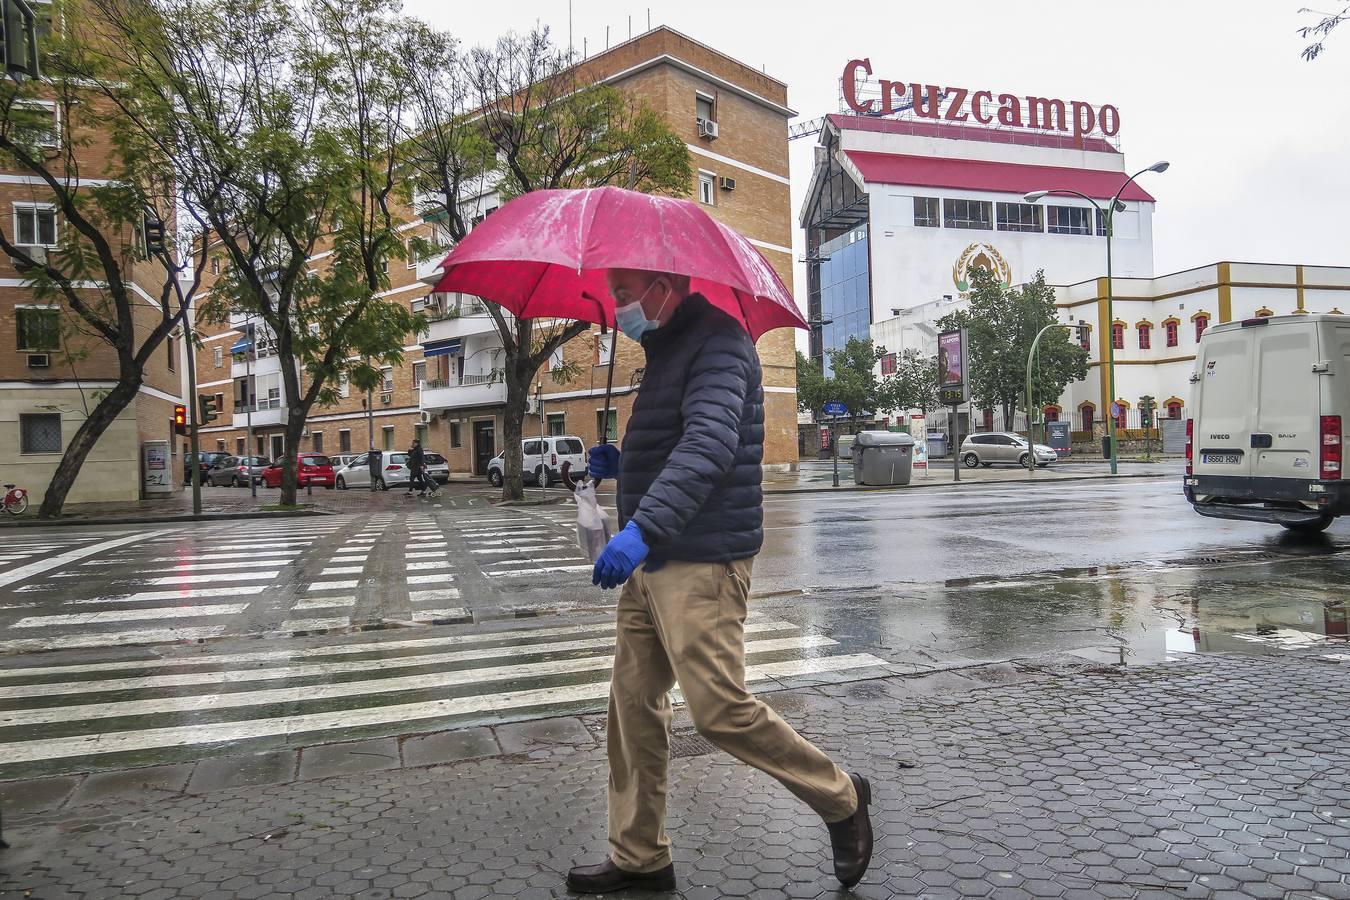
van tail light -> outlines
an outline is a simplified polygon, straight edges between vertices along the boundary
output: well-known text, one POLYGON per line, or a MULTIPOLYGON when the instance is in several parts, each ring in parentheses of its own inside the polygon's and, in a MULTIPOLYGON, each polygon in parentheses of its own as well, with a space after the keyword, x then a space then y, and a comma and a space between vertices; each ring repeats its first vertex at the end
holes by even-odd
POLYGON ((1186 464, 1185 471, 1187 475, 1193 474, 1193 452, 1194 422, 1193 418, 1186 419, 1185 434, 1185 456, 1186 464))
POLYGON ((556 467, 558 464, 557 454, 553 453, 551 456, 551 466, 556 467))
POLYGON ((1342 420, 1340 416, 1321 416, 1320 421, 1320 479, 1340 479, 1342 475, 1343 445, 1342 420))
POLYGON ((391 464, 386 468, 390 471, 396 471, 400 470, 404 467, 399 464, 391 464))

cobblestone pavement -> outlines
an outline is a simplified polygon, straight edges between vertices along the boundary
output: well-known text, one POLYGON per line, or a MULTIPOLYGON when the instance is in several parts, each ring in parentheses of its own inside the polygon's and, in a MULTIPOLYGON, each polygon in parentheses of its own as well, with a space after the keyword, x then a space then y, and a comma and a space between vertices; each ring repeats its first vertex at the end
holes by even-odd
MULTIPOLYGON (((1322 649, 1257 656, 1189 656, 1149 667, 1054 670, 1032 681, 958 692, 939 690, 941 679, 888 678, 774 695, 783 714, 844 764, 873 778, 879 840, 871 871, 853 894, 860 897, 1350 897, 1350 706, 1345 657, 1322 649)), ((192 793, 157 781, 138 793, 69 797, 51 789, 46 812, 11 812, 4 824, 12 849, 0 853, 0 896, 104 898, 563 897, 562 875, 574 859, 596 859, 605 851, 603 722, 574 720, 482 746, 483 757, 424 767, 360 771, 268 786, 265 772, 244 785, 192 793)), ((670 823, 684 898, 841 896, 829 872, 825 832, 819 821, 767 777, 684 739, 672 767, 670 823)))

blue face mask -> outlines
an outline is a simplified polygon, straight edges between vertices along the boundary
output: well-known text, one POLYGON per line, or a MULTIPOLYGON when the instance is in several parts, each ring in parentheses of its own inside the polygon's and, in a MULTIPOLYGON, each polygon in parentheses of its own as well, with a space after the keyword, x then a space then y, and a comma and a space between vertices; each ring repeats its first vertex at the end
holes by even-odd
MULTIPOLYGON (((635 341, 640 341, 645 334, 660 327, 659 316, 667 304, 663 304, 656 320, 648 319, 641 304, 651 289, 657 283, 653 282, 639 299, 632 303, 616 308, 615 315, 616 327, 629 338, 635 341)), ((668 291, 666 303, 670 300, 668 291)))

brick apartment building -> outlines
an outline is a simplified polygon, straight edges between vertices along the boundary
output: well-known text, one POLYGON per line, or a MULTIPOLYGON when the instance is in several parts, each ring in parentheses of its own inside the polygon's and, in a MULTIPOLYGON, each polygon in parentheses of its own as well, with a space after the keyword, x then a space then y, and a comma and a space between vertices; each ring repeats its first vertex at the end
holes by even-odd
MULTIPOLYGON (((786 88, 782 82, 663 26, 581 62, 583 76, 638 95, 686 141, 695 175, 689 194, 722 221, 744 234, 761 250, 790 289, 792 283, 791 214, 789 195, 786 88)), ((385 370, 384 389, 371 395, 341 386, 339 401, 313 411, 301 449, 331 453, 406 448, 414 437, 447 457, 452 472, 485 475, 487 462, 500 450, 506 387, 500 376, 501 343, 491 318, 474 297, 430 292, 440 275, 438 259, 390 261, 388 296, 400 298, 432 319, 427 334, 408 336, 403 365, 385 370)), ((242 333, 242 317, 229 326, 203 329, 204 350, 197 355, 197 392, 218 395, 221 421, 201 431, 201 448, 272 456, 281 455, 285 413, 278 365, 258 322, 258 349, 251 354, 231 354, 242 333), (255 441, 248 447, 246 426, 250 417, 255 441)), ((601 431, 609 336, 602 339, 597 328, 562 347, 561 360, 579 374, 561 385, 542 373, 543 423, 533 406, 524 433, 572 434, 594 443, 601 431)), ((766 395, 766 466, 789 468, 797 463, 794 335, 786 329, 767 333, 759 342, 766 395)), ((644 362, 639 345, 620 337, 615 350, 615 409, 610 432, 621 438, 644 362)), ((466 201, 468 219, 484 216, 500 205, 499 197, 490 192, 466 201)), ((417 217, 404 224, 404 231, 441 244, 432 224, 417 217)), ((209 270, 204 279, 205 291, 217 272, 209 270)))
MULTIPOLYGON (((35 502, 39 502, 71 438, 98 401, 99 393, 115 385, 119 374, 115 353, 107 344, 74 332, 77 316, 64 306, 38 302, 8 258, 0 258, 0 425, 0 481, 29 488, 35 502)), ((173 431, 173 406, 184 402, 185 363, 182 337, 172 337, 147 368, 138 396, 121 414, 90 453, 68 497, 68 502, 135 501, 141 494, 140 447, 147 440, 169 440, 173 455, 170 468, 176 486, 181 483, 182 461, 173 431)), ((15 245, 33 249, 57 247, 65 224, 55 208, 51 191, 36 177, 24 170, 0 168, 0 225, 15 245)), ((148 331, 161 319, 155 298, 163 285, 164 271, 157 262, 135 262, 135 232, 129 227, 114 245, 143 305, 138 307, 137 325, 148 331)), ((93 185, 108 177, 109 148, 97 134, 82 133, 77 113, 63 126, 75 145, 81 185, 93 185)), ((53 104, 52 151, 58 147, 63 131, 55 126, 56 109, 53 104)), ((98 306, 95 289, 87 289, 90 306, 98 306)))

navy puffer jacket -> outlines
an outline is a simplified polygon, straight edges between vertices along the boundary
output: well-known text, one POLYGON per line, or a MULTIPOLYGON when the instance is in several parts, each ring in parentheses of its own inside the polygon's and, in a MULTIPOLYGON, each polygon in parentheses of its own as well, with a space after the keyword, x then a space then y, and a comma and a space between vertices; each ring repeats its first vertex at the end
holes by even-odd
POLYGON ((762 473, 764 406, 761 370, 754 344, 742 326, 696 293, 684 300, 666 325, 643 336, 647 364, 622 444, 618 505, 623 522, 636 521, 649 545, 651 561, 723 562, 757 555, 763 542, 762 473))

